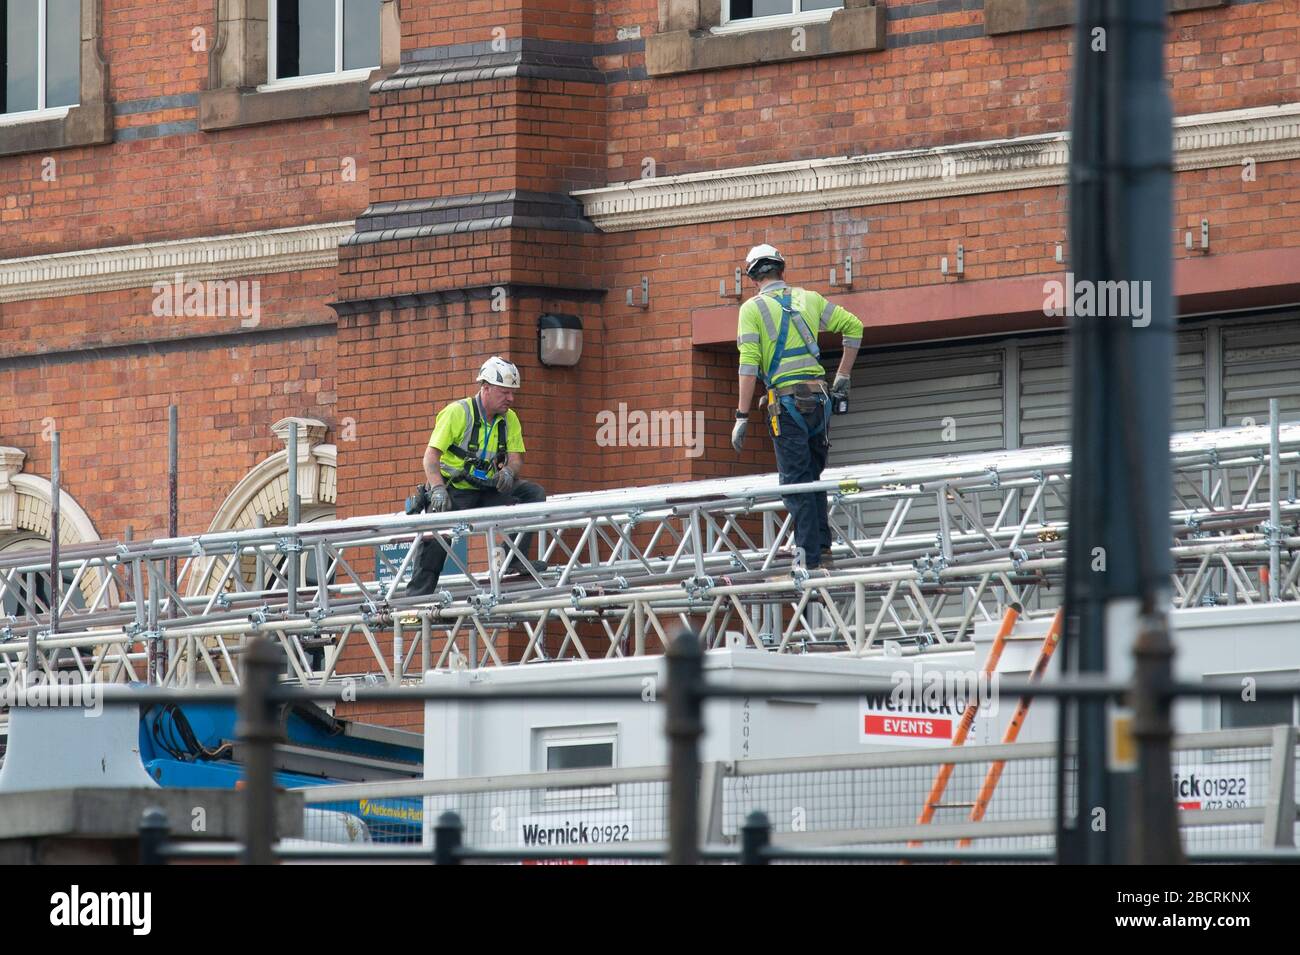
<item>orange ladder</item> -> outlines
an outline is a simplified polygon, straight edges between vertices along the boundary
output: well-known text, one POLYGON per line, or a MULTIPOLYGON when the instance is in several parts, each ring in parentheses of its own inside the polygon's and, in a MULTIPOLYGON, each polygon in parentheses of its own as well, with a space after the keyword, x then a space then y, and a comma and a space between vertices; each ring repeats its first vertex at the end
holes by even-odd
MULTIPOLYGON (((994 672, 1004 649, 1008 638, 1022 612, 1021 606, 1013 601, 1008 607, 982 670, 982 674, 986 677, 994 672)), ((917 821, 918 825, 930 824, 937 809, 941 807, 941 800, 954 770, 955 764, 945 764, 940 767, 917 821)), ((961 747, 968 737, 979 707, 979 700, 975 699, 967 705, 958 726, 952 745, 961 747)), ((908 847, 915 848, 920 846, 919 842, 911 841, 908 847)))
MULTIPOLYGON (((1046 635, 1038 657, 1029 677, 1031 683, 1042 679, 1059 640, 1063 619, 1063 607, 1057 611, 1046 635)), ((970 821, 977 822, 983 818, 1005 766, 1005 759, 992 762, 970 814, 970 821)), ((1022 697, 1004 734, 1002 742, 1006 744, 1015 742, 1026 718, 1032 697, 1022 697)), ((958 841, 958 848, 970 847, 971 840, 967 838, 958 841)))
MULTIPOLYGON (((956 765, 944 764, 940 767, 917 821, 918 825, 930 824, 938 808, 971 807, 970 821, 979 821, 983 816, 995 790, 1006 761, 995 761, 990 768, 975 802, 968 804, 952 804, 946 807, 941 801, 956 765)), ((994 672, 1010 635, 1022 612, 1022 608, 1013 602, 1007 609, 982 671, 985 677, 994 672)), ((1041 679, 1058 642, 1063 621, 1063 609, 1058 609, 1049 628, 1035 665, 1030 675, 1030 680, 1041 679)), ((953 740, 953 746, 962 746, 968 737, 979 707, 979 701, 975 700, 967 705, 953 740)), ((1015 741, 1027 715, 1030 699, 1022 697, 1004 735, 1003 744, 1015 741)), ((970 839, 963 839, 958 843, 962 848, 970 845, 970 839)), ((908 847, 915 848, 921 844, 917 841, 910 841, 908 847)))

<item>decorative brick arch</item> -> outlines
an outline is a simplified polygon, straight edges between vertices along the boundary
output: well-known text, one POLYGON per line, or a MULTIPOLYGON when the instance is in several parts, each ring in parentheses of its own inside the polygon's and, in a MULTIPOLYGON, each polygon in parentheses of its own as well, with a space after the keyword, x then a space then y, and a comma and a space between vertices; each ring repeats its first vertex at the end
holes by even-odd
MULTIPOLYGON (((288 511, 288 449, 274 453, 253 467, 235 486, 214 515, 208 532, 251 529, 260 515, 269 526, 286 524, 288 511)), ((298 432, 298 484, 302 521, 306 523, 333 516, 337 487, 337 449, 335 445, 319 443, 327 430, 325 423, 312 419, 288 418, 274 424, 273 431, 287 444, 289 429, 296 425, 298 432)), ((186 589, 190 596, 212 593, 216 588, 218 575, 210 562, 190 582, 186 589)), ((246 577, 252 571, 245 567, 246 577)))
MULTIPOLYGON (((49 479, 21 473, 26 454, 18 448, 0 446, 0 551, 15 540, 32 536, 49 541, 53 499, 53 488, 49 479)), ((90 517, 66 490, 60 490, 60 540, 63 547, 101 540, 90 517)), ((102 581, 101 572, 96 570, 84 575, 80 585, 84 599, 89 603, 97 592, 102 581)))

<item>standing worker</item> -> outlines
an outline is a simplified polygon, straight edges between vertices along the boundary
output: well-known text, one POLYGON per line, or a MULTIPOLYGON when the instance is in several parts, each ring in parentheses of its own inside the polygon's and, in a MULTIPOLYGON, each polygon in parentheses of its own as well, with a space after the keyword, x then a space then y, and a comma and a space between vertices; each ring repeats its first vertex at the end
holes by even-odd
MULTIPOLYGON (((785 260, 775 247, 765 244, 752 248, 746 258, 746 273, 759 287, 758 293, 740 307, 737 340, 740 356, 738 409, 732 435, 733 449, 741 451, 758 379, 766 390, 766 411, 775 449, 781 485, 817 482, 826 464, 829 447, 829 422, 832 408, 824 383, 825 370, 819 362, 818 334, 825 329, 843 335, 843 352, 829 397, 846 407, 850 386, 850 373, 861 345, 863 322, 842 307, 836 306, 814 291, 791 287, 783 281, 785 260)), ((784 496, 783 501, 794 521, 796 546, 802 551, 806 569, 829 568, 833 562, 825 492, 784 496)))
MULTIPOLYGON (((525 450, 519 418, 511 407, 521 382, 517 366, 494 355, 483 364, 476 380, 482 383, 477 394, 449 404, 439 411, 422 461, 427 483, 408 501, 407 513, 451 511, 545 501, 546 493, 538 483, 519 480, 525 450)), ((416 568, 405 595, 422 596, 434 593, 447 555, 437 539, 423 539, 415 561, 416 568)), ((546 571, 546 562, 530 558, 534 534, 523 534, 516 547, 537 574, 546 571)), ((515 575, 527 574, 516 554, 512 563, 515 575)))

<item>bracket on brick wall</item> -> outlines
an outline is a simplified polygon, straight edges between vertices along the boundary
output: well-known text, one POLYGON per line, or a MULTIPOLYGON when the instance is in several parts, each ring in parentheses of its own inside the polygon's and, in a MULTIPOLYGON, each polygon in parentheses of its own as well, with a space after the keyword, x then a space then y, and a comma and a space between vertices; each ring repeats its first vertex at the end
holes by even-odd
POLYGON ((837 281, 836 267, 832 266, 830 270, 829 279, 829 283, 830 287, 835 288, 852 289, 853 285, 853 256, 846 256, 843 263, 844 281, 841 283, 837 281))
POLYGON ((1064 244, 1058 241, 1055 245, 1055 262, 1062 265, 1064 262, 1064 244))
POLYGON ((742 282, 742 272, 740 268, 735 268, 733 277, 734 289, 731 293, 727 291, 727 283, 726 279, 721 279, 719 286, 719 298, 725 299, 732 298, 739 300, 743 297, 742 282))
MULTIPOLYGON (((964 276, 964 245, 959 243, 957 249, 955 259, 955 267, 952 272, 958 279, 964 276)), ((941 261, 941 274, 947 277, 950 273, 949 258, 945 255, 941 261)))
POLYGON ((1195 251, 1199 251, 1203 253, 1208 253, 1210 249, 1209 226, 1209 219, 1203 218, 1200 224, 1200 239, 1199 246, 1194 245, 1193 234, 1193 230, 1187 230, 1185 234, 1184 243, 1186 251, 1190 252, 1195 251))
POLYGON ((639 303, 634 300, 634 289, 628 289, 626 295, 626 304, 630 307, 635 307, 644 309, 648 309, 649 305, 649 280, 648 276, 642 276, 640 284, 641 288, 641 300, 639 303))

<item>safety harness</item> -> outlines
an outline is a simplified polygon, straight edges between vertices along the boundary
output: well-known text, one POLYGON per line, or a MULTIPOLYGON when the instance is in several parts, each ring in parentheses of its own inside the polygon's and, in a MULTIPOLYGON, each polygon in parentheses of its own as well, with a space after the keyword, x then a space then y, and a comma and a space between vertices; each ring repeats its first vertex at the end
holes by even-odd
POLYGON ((495 487, 495 476, 491 473, 504 466, 507 456, 507 419, 504 414, 497 419, 497 451, 492 458, 481 457, 479 453, 481 447, 486 448, 488 443, 489 425, 484 423, 477 398, 473 397, 460 400, 466 411, 467 428, 460 444, 452 444, 446 449, 462 459, 462 467, 455 471, 443 463, 440 468, 449 485, 453 486, 458 482, 465 481, 480 489, 491 489, 495 487))
MULTIPOLYGON (((811 438, 826 431, 831 414, 831 405, 825 398, 824 382, 817 380, 815 385, 808 379, 818 379, 818 375, 812 374, 787 386, 779 387, 774 386, 779 367, 785 358, 809 355, 815 361, 820 359, 820 349, 802 314, 793 308, 791 290, 787 286, 776 300, 783 312, 774 343, 773 354, 765 373, 760 373, 767 391, 769 423, 774 436, 779 436, 779 417, 781 408, 785 408, 807 437, 811 438), (799 347, 787 349, 786 342, 792 320, 803 344, 799 347), (819 403, 822 411, 821 420, 812 428, 806 422, 803 412, 816 410, 819 403)), ((769 328, 773 325, 765 296, 760 293, 757 304, 769 328)))

